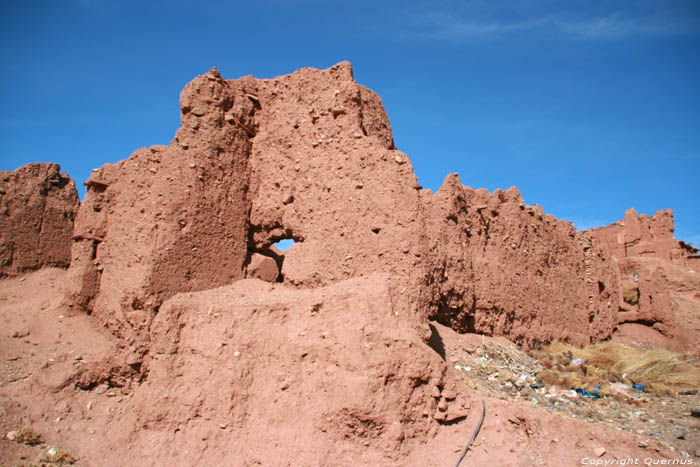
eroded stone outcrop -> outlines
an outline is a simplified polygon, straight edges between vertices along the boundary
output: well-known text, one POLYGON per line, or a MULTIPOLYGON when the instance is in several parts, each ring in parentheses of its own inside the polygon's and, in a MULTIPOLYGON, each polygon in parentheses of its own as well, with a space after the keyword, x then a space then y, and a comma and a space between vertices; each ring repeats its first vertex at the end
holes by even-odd
POLYGON ((71 259, 71 238, 75 216, 78 210, 79 200, 76 188, 72 179, 60 171, 60 166, 52 163, 31 163, 13 171, 0 172, 0 276, 14 275, 38 269, 43 266, 68 267, 71 259))

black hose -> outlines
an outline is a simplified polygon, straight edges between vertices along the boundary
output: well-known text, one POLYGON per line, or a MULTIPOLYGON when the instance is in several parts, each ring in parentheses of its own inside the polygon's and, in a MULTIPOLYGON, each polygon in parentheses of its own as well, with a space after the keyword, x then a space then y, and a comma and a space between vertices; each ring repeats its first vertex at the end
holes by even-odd
POLYGON ((482 413, 480 419, 469 440, 462 451, 459 459, 455 467, 459 467, 459 466, 466 454, 470 446, 476 437, 482 425, 483 421, 485 417, 485 402, 486 401, 482 400, 482 413))

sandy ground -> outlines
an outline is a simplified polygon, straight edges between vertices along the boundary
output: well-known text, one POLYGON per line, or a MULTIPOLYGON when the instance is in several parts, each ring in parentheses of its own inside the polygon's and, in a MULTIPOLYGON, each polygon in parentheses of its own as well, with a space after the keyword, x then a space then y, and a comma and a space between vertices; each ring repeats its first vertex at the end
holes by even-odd
MULTIPOLYGON (((682 399, 646 397, 644 403, 613 409, 607 402, 572 399, 571 404, 554 404, 544 394, 514 391, 473 372, 465 377, 464 367, 476 356, 476 348, 487 342, 506 342, 473 335, 461 335, 435 324, 447 361, 456 373, 471 401, 471 412, 467 419, 442 426, 428 442, 417 446, 405 456, 397 457, 391 453, 375 453, 369 458, 384 459, 378 465, 437 466, 454 465, 478 422, 483 400, 486 408, 483 426, 461 465, 548 466, 597 465, 614 465, 675 462, 667 465, 700 465, 700 420, 684 412, 690 405, 700 405, 697 395, 682 399)), ((87 466, 115 465, 113 459, 105 463, 105 447, 114 448, 105 437, 105 426, 119 421, 111 415, 138 393, 138 385, 121 389, 102 384, 83 391, 74 385, 82 367, 101 361, 116 349, 117 343, 106 330, 97 327, 91 317, 75 313, 61 303, 64 290, 65 270, 47 268, 21 277, 0 280, 0 407, 0 466, 41 465, 29 463, 52 447, 65 450, 78 459, 75 464, 87 466), (40 436, 41 442, 33 446, 9 440, 7 434, 27 425, 40 436)), ((153 446, 151 452, 142 445, 138 450, 123 445, 122 465, 200 465, 194 453, 186 462, 166 463, 157 455, 159 446, 153 446)), ((290 456, 264 465, 301 465, 292 445, 284 447, 290 456)), ((349 452, 327 465, 359 465, 351 459, 363 459, 362 455, 349 452)), ((239 459, 233 451, 229 459, 222 459, 220 465, 255 465, 239 459)), ((366 448, 358 444, 358 453, 366 448)))

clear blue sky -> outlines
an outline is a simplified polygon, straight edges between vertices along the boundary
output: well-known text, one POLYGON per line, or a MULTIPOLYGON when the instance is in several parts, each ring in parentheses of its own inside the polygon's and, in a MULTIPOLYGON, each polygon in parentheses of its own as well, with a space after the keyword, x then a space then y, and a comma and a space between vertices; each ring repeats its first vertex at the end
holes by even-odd
POLYGON ((585 228, 613 223, 630 207, 647 214, 670 207, 676 212, 676 236, 700 247, 700 0, 616 1, 385 1, 118 1, 102 0, 0 1, 0 96, 4 109, 0 118, 0 170, 14 169, 31 161, 57 161, 81 185, 93 168, 128 157, 138 147, 169 143, 179 124, 178 96, 185 83, 216 65, 227 79, 249 74, 259 77, 275 77, 305 66, 324 68, 344 59, 353 62, 356 80, 381 94, 389 115, 398 148, 410 155, 422 186, 437 190, 447 172, 459 172, 464 185, 492 189, 518 186, 527 204, 540 203, 547 212, 585 228))

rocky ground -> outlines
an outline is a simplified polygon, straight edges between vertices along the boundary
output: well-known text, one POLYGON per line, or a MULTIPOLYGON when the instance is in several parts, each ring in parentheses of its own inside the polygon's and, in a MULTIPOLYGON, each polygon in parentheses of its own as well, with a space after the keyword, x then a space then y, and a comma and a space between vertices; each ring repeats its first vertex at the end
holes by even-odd
POLYGON ((691 411, 700 406, 700 394, 697 390, 681 391, 671 394, 661 393, 649 393, 624 387, 617 395, 599 398, 584 396, 570 389, 539 383, 536 374, 537 362, 505 339, 485 338, 481 336, 456 336, 450 329, 436 325, 447 344, 446 353, 459 379, 466 385, 483 394, 519 405, 537 408, 569 418, 602 425, 638 436, 639 445, 652 450, 666 448, 683 456, 700 462, 700 419, 692 416, 691 411))

